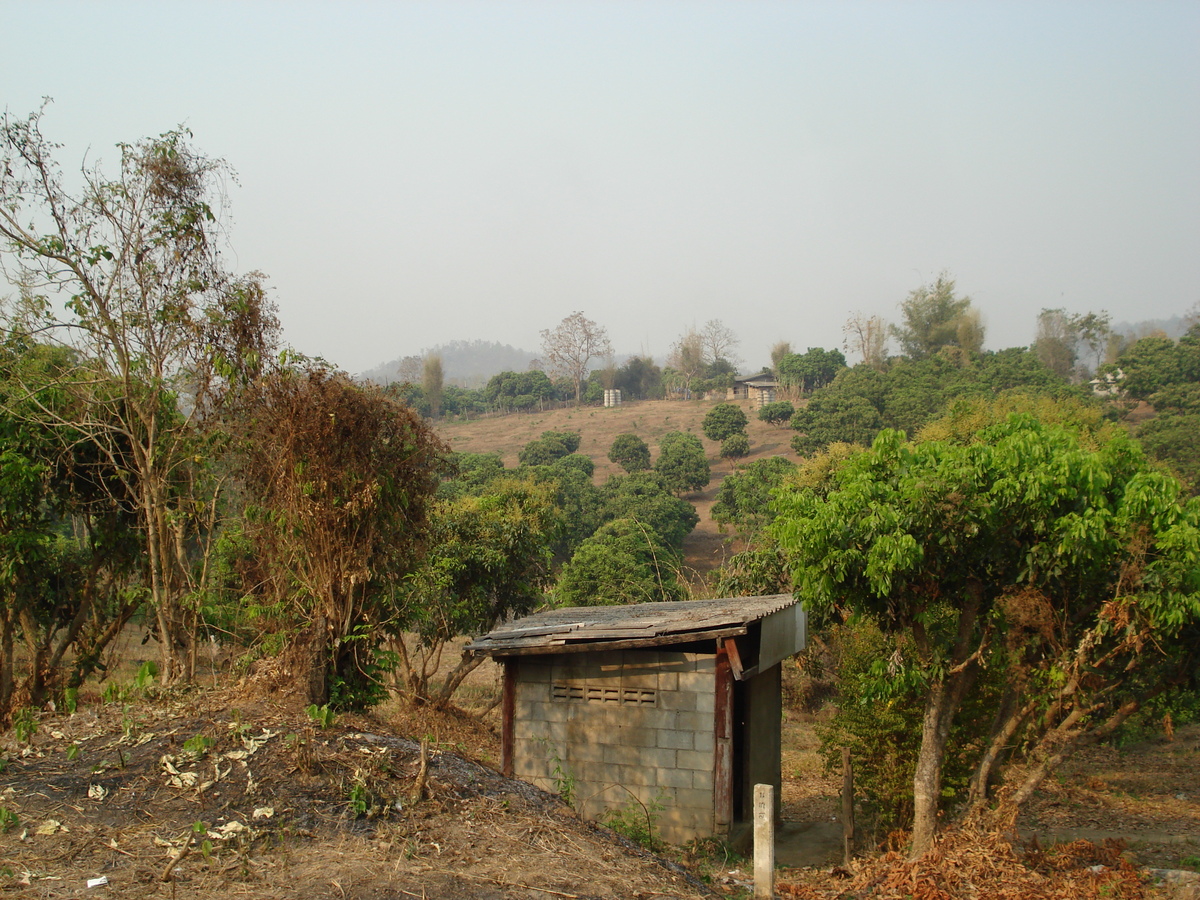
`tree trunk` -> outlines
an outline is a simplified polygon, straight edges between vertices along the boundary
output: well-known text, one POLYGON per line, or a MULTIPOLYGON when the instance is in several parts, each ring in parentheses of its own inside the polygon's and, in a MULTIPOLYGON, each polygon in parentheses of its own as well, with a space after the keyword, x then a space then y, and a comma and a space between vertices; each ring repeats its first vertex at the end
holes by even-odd
POLYGON ((1006 696, 996 722, 990 743, 980 760, 970 782, 968 800, 968 816, 979 813, 987 803, 989 786, 993 771, 1006 747, 1036 706, 1032 701, 1021 708, 1017 707, 1018 697, 1015 690, 1010 689, 1006 696))
POLYGON ((464 649, 461 659, 448 676, 445 682, 432 699, 433 704, 436 708, 443 709, 449 705, 451 698, 466 677, 484 662, 485 657, 472 654, 464 649))
POLYGON ((949 697, 945 680, 932 685, 924 713, 921 742, 914 778, 914 816, 911 857, 914 859, 922 855, 931 847, 937 826, 938 809, 942 784, 943 765, 952 712, 949 708, 949 697))

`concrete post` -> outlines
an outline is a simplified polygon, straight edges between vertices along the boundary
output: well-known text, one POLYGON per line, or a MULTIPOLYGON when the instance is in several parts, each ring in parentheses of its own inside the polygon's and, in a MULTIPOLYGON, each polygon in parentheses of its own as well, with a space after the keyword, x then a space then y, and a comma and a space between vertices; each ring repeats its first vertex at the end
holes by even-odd
POLYGON ((774 823, 774 786, 767 784, 755 784, 754 789, 754 894, 755 900, 771 900, 774 896, 775 856, 774 823))

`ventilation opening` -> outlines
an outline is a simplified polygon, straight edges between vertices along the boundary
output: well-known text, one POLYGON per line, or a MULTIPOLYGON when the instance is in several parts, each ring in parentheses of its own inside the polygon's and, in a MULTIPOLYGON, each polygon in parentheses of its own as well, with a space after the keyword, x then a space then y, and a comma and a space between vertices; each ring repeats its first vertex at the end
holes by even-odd
POLYGON ((552 683, 551 690, 552 700, 560 702, 583 702, 616 705, 657 706, 657 691, 652 689, 608 687, 565 683, 552 683))

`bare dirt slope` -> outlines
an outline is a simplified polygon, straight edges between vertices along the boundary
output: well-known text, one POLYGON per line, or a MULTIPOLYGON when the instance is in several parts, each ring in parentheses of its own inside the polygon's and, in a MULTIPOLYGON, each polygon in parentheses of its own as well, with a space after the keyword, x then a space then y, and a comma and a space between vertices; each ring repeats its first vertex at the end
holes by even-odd
POLYGON ((10 732, 6 768, 0 776, 0 807, 6 810, 0 853, 0 893, 24 889, 22 896, 220 897, 445 898, 452 900, 514 900, 534 897, 623 898, 703 896, 700 884, 612 834, 578 819, 558 798, 500 775, 450 747, 478 742, 474 722, 432 725, 460 740, 434 745, 427 754, 375 718, 345 717, 322 729, 296 706, 271 696, 196 695, 174 701, 107 705, 44 721, 29 742, 16 742, 10 732))
MULTIPOLYGON (((507 467, 517 466, 520 449, 545 431, 573 431, 581 434, 580 451, 595 463, 595 482, 600 485, 611 475, 624 472, 606 456, 617 434, 635 433, 650 445, 653 459, 657 458, 658 441, 669 431, 693 432, 704 443, 712 468, 712 481, 705 490, 686 498, 695 505, 702 519, 684 544, 685 566, 693 576, 701 576, 719 565, 733 549, 709 513, 722 480, 735 466, 719 457, 719 444, 703 437, 702 419, 718 401, 636 401, 613 408, 577 407, 538 413, 521 413, 463 422, 446 422, 438 424, 438 433, 456 452, 499 453, 507 467)), ((791 430, 760 422, 749 401, 738 401, 750 420, 747 430, 752 452, 743 462, 778 455, 796 458, 790 447, 791 430)))

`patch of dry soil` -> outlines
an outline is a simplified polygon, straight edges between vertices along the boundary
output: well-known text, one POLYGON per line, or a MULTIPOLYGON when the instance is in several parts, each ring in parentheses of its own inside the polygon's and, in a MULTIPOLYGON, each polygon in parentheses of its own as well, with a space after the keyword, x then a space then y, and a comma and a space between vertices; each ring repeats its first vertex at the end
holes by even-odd
POLYGON ((269 698, 233 703, 234 697, 196 695, 168 702, 105 706, 45 720, 28 744, 8 738, 7 765, 0 777, 0 805, 11 814, 0 840, 0 891, 39 897, 225 897, 438 898, 481 900, 541 898, 697 898, 705 894, 698 881, 607 831, 581 820, 557 798, 436 745, 422 757, 421 745, 392 733, 377 719, 346 716, 326 728, 317 727, 297 706, 269 698))

